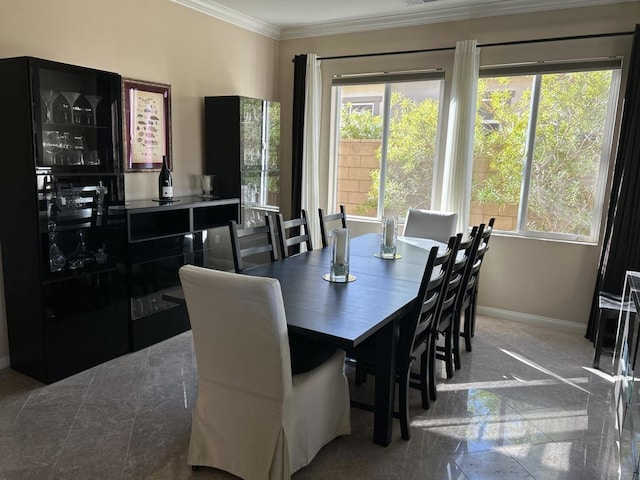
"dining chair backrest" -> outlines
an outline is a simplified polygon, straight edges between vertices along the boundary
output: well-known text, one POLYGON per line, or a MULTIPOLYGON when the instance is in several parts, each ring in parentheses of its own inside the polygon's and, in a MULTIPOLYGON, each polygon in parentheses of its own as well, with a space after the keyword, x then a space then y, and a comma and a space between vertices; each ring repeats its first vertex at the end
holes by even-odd
POLYGON ((280 258, 283 259, 290 256, 289 248, 291 247, 299 249, 300 244, 305 244, 307 251, 313 250, 312 243, 306 212, 304 209, 301 209, 301 217, 284 221, 282 214, 278 213, 276 216, 277 229, 280 240, 279 244, 280 258))
POLYGON ((265 214, 265 225, 243 229, 239 229, 237 223, 233 220, 229 222, 229 227, 235 273, 239 273, 246 269, 244 258, 249 257, 259 258, 256 256, 268 254, 271 262, 277 260, 276 248, 274 242, 275 234, 270 216, 265 214))
POLYGON ((336 229, 338 225, 342 228, 347 228, 346 219, 346 211, 344 205, 340 205, 338 213, 329 214, 325 214, 323 209, 319 208, 318 210, 320 222, 321 236, 322 240, 323 248, 327 247, 329 243, 328 239, 329 229, 330 231, 329 223, 336 223, 336 229))
POLYGON ((453 236, 444 251, 439 252, 439 246, 432 247, 423 274, 416 301, 411 312, 408 316, 406 321, 401 324, 400 337, 398 348, 400 361, 407 361, 411 359, 416 346, 423 344, 427 333, 437 319, 439 310, 441 306, 440 298, 443 292, 443 286, 447 284, 452 270, 450 265, 455 259, 455 252, 457 248, 458 238, 453 236))
POLYGON ((468 253, 473 243, 471 237, 463 239, 460 232, 454 237, 457 239, 456 248, 456 256, 449 266, 450 271, 447 282, 444 286, 440 300, 439 315, 438 323, 442 323, 443 319, 453 314, 455 307, 458 292, 462 283, 464 272, 468 258, 468 253))
POLYGON ((461 281, 460 289, 456 301, 456 310, 458 315, 462 312, 463 308, 468 304, 472 297, 474 292, 480 267, 484 253, 486 244, 484 240, 483 234, 485 226, 483 223, 478 226, 473 226, 471 233, 469 237, 465 254, 467 258, 464 272, 461 281), (484 245, 481 249, 481 245, 484 245))
POLYGON ((448 242, 449 238, 456 234, 458 214, 454 212, 447 212, 410 208, 408 209, 404 232, 404 236, 411 237, 425 238, 443 242, 448 242))
POLYGON ((197 366, 198 392, 193 411, 187 463, 193 466, 207 466, 227 471, 240 478, 289 479, 292 473, 310 463, 319 450, 337 436, 350 433, 350 414, 348 382, 344 372, 345 351, 337 349, 331 357, 315 367, 312 373, 292 375, 287 319, 280 281, 272 278, 231 273, 186 264, 178 270, 191 324, 197 366))

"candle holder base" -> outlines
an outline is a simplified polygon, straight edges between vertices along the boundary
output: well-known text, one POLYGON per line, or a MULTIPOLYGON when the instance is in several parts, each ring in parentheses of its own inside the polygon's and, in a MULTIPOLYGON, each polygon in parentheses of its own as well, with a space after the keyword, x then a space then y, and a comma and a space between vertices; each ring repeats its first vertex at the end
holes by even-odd
POLYGON ((322 276, 323 279, 329 282, 334 283, 346 283, 355 281, 358 278, 354 275, 350 274, 348 275, 348 279, 345 281, 339 281, 333 280, 331 279, 331 275, 328 273, 322 276))
POLYGON ((387 260, 394 260, 402 258, 402 255, 400 254, 387 254, 375 253, 374 255, 375 257, 387 260))

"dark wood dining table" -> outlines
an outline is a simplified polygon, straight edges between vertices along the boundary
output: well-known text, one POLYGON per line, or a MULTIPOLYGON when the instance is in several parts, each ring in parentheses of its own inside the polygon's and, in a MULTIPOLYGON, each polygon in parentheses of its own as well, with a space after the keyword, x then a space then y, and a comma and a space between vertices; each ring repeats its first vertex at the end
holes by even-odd
POLYGON ((350 239, 350 273, 356 277, 355 281, 347 283, 332 283, 323 279, 323 275, 329 272, 331 248, 318 249, 252 268, 243 273, 250 275, 278 278, 282 290, 289 331, 329 342, 347 350, 358 345, 370 337, 375 338, 377 354, 374 409, 374 442, 386 447, 391 440, 395 386, 395 353, 400 318, 408 312, 416 298, 429 251, 435 245, 445 250, 446 244, 437 241, 404 237, 398 237, 398 258, 394 260, 384 260, 375 256, 380 246, 380 234, 367 234, 350 239))

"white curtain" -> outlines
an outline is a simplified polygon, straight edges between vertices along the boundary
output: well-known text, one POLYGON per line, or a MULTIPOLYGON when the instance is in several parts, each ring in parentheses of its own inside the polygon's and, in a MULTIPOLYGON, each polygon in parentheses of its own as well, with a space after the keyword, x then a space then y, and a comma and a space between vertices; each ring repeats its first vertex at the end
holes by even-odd
POLYGON ((476 40, 457 41, 455 53, 447 136, 441 208, 446 211, 458 212, 458 231, 464 232, 469 225, 473 153, 473 146, 479 66, 479 51, 476 40))
POLYGON ((306 210, 314 249, 322 245, 320 233, 318 210, 319 206, 319 180, 318 176, 319 162, 319 147, 322 89, 320 62, 317 58, 317 54, 307 54, 305 101, 304 124, 303 163, 302 169, 301 208, 306 210))

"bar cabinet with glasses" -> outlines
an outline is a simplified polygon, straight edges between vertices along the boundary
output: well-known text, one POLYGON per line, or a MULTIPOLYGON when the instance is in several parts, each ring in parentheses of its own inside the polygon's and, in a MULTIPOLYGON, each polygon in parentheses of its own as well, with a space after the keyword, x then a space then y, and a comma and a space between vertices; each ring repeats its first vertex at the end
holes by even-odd
POLYGON ((3 98, 3 110, 0 120, 1 166, 0 235, 11 368, 46 383, 51 383, 125 353, 129 350, 128 321, 126 217, 116 206, 124 205, 124 177, 122 169, 121 114, 121 78, 117 74, 29 57, 0 59, 0 75, 3 98))

